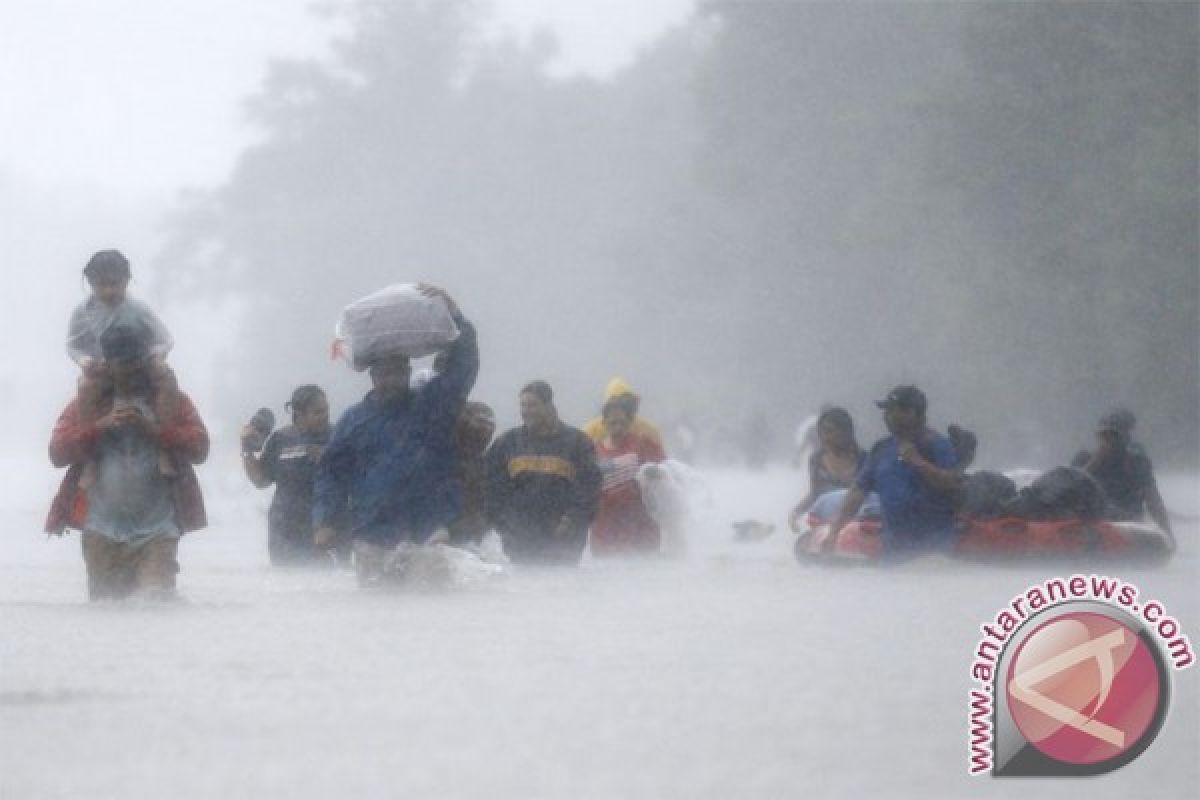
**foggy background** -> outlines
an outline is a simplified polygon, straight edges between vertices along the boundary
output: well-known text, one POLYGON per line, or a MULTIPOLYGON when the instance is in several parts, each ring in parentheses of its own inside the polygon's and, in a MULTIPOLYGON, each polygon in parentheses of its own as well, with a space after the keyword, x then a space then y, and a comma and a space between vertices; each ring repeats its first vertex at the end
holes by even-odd
POLYGON ((551 381, 565 419, 578 424, 598 411, 603 384, 619 373, 644 394, 644 414, 665 427, 685 416, 702 433, 701 456, 730 458, 754 416, 762 416, 784 458, 796 423, 826 402, 850 407, 866 445, 882 428, 871 402, 900 381, 924 387, 935 427, 958 421, 980 433, 982 463, 1052 466, 1089 442, 1094 418, 1117 403, 1139 416, 1139 435, 1158 462, 1194 468, 1198 444, 1197 7, 1194 3, 1102 4, 537 3, 357 2, 318 5, 219 2, 162 8, 138 2, 17 4, 0 36, 3 102, 13 115, 0 130, 0 193, 11 350, 0 372, 0 403, 16 420, 15 447, 40 448, 76 377, 61 347, 69 309, 86 294, 78 273, 93 250, 117 246, 133 260, 134 292, 154 304, 178 338, 171 361, 216 435, 227 437, 261 404, 280 409, 293 386, 314 381, 330 389, 337 413, 367 390, 367 379, 328 359, 333 322, 344 304, 389 282, 424 280, 445 285, 479 327, 484 363, 474 396, 494 405, 504 425, 516 421, 515 391, 533 377, 551 381))
MULTIPOLYGON (((0 4, 0 245, 6 302, 0 370, 0 512, 8 535, 0 544, 0 795, 18 797, 783 797, 1062 797, 1062 781, 978 781, 965 777, 968 670, 980 626, 1020 590, 1072 565, 978 566, 935 558, 893 570, 803 569, 795 563, 784 517, 803 492, 804 470, 740 468, 738 443, 757 414, 784 459, 796 423, 830 401, 855 411, 864 445, 882 431, 874 401, 894 383, 915 381, 929 392, 933 425, 961 422, 979 431, 983 465, 1052 466, 1090 442, 1095 416, 1119 402, 1137 412, 1181 546, 1167 565, 1106 564, 1163 604, 1195 641, 1198 455, 1197 4, 692 3, 688 0, 497 0, 493 3, 239 0, 8 0, 0 4), (269 492, 255 492, 238 466, 237 429, 260 404, 281 409, 293 386, 313 380, 330 388, 336 413, 365 392, 369 380, 327 357, 335 318, 344 304, 389 282, 441 282, 478 324, 484 363, 475 394, 514 424, 517 388, 535 376, 555 384, 564 418, 578 424, 597 411, 605 381, 620 373, 643 392, 645 414, 665 428, 685 414, 705 439, 687 559, 585 563, 577 570, 514 570, 497 584, 399 597, 357 591, 349 573, 273 569, 263 541, 269 492), (213 453, 199 472, 212 525, 182 542, 180 604, 87 604, 77 539, 38 535, 56 482, 44 446, 78 375, 63 348, 69 311, 86 295, 80 271, 94 250, 118 246, 133 261, 133 292, 149 300, 177 335, 171 360, 215 437, 213 453), (735 542, 730 523, 744 518, 777 525, 761 543, 735 542)), ((1195 796, 1200 732, 1195 675, 1179 674, 1163 733, 1137 762, 1087 786, 1094 798, 1195 796)))

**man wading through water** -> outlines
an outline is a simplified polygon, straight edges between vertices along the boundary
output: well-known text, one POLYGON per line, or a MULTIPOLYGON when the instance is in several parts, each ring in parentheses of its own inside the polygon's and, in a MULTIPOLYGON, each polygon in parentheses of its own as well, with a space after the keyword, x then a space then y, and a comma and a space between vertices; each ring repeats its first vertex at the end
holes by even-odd
POLYGON ((98 341, 108 370, 105 380, 82 383, 79 394, 62 413, 52 435, 48 453, 54 466, 69 468, 47 519, 46 532, 60 534, 67 528, 81 529, 90 599, 123 598, 135 592, 166 600, 174 596, 178 569, 177 550, 180 535, 206 526, 202 496, 192 465, 204 462, 209 448, 208 434, 190 399, 176 388, 171 372, 156 368, 151 359, 152 330, 138 321, 114 324, 105 330, 98 341), (165 470, 160 456, 165 456, 170 468, 165 470))
POLYGON ((501 435, 485 454, 485 502, 489 519, 501 535, 506 555, 516 564, 538 564, 577 565, 586 546, 589 526, 596 511, 601 482, 594 446, 584 432, 562 423, 553 402, 553 389, 543 381, 532 381, 519 393, 520 413, 524 424, 501 435))
POLYGON ((475 328, 442 289, 422 285, 421 292, 444 301, 460 333, 448 349, 444 369, 418 391, 410 390, 411 365, 408 356, 398 355, 379 358, 368 366, 373 387, 361 401, 342 414, 316 470, 313 515, 316 545, 331 547, 338 536, 334 526, 346 515, 354 548, 356 569, 360 586, 379 585, 390 553, 401 543, 424 544, 437 529, 446 527, 462 514, 462 492, 454 430, 480 366, 475 328))

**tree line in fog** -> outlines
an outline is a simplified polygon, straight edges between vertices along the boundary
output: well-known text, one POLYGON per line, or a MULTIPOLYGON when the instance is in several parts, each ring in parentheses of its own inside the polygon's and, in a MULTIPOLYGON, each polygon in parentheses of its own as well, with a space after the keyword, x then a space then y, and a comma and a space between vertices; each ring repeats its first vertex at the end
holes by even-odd
POLYGON ((708 2, 609 80, 548 77, 554 42, 543 36, 524 43, 482 35, 485 8, 470 2, 359 2, 330 60, 276 62, 247 107, 261 134, 222 187, 188 196, 173 212, 159 270, 179 296, 240 297, 243 329, 223 371, 232 416, 315 378, 346 403, 365 388, 326 360, 333 321, 342 305, 386 283, 424 278, 448 287, 479 326, 484 365, 477 394, 502 409, 529 378, 551 380, 568 411, 592 412, 606 379, 620 373, 633 382, 660 423, 685 414, 701 430, 733 430, 761 413, 784 442, 797 421, 827 401, 847 405, 878 427, 870 401, 897 382, 916 382, 928 391, 934 421, 960 421, 981 433, 981 458, 1065 460, 1106 408, 1121 403, 1138 413, 1141 433, 1160 459, 1194 462, 1198 440, 1197 61, 1197 7, 1194 3, 889 4, 708 2))

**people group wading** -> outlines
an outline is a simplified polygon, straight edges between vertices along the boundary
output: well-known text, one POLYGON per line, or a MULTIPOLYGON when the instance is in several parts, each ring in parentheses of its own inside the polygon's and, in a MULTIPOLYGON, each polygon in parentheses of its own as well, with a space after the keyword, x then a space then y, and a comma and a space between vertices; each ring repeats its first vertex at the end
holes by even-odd
MULTIPOLYGON (((577 565, 589 547, 594 557, 655 555, 663 547, 659 524, 642 494, 642 474, 660 475, 667 456, 657 428, 640 415, 641 397, 622 377, 608 381, 598 415, 579 430, 560 419, 552 387, 543 380, 526 381, 515 397, 522 424, 497 436, 493 407, 470 396, 481 364, 476 328, 445 289, 420 284, 391 287, 346 308, 351 364, 369 376, 369 391, 332 424, 328 396, 317 384, 299 384, 284 407, 291 423, 271 432, 273 413, 264 409, 241 432, 242 466, 253 487, 275 487, 267 517, 266 550, 272 566, 328 567, 352 559, 361 586, 380 586, 400 550, 444 544, 478 551, 490 530, 498 533, 505 555, 516 565, 577 565), (412 339, 405 325, 385 321, 403 302, 427 317, 428 335, 412 339), (433 366, 413 374, 413 358, 433 352, 433 366)), ((50 439, 50 461, 67 470, 46 522, 48 533, 80 530, 89 597, 174 596, 180 536, 207 525, 195 469, 208 456, 208 431, 166 361, 175 341, 154 310, 128 293, 133 271, 122 253, 105 249, 89 259, 82 273, 89 292, 68 323, 67 351, 80 370, 75 398, 63 409, 50 439)), ((880 516, 883 548, 891 556, 949 548, 955 537, 955 508, 963 502, 966 466, 975 454, 975 435, 954 425, 948 438, 927 425, 927 397, 914 386, 897 386, 879 404, 889 434, 866 452, 858 445, 852 419, 843 408, 825 408, 815 421, 817 448, 808 460, 809 489, 789 519, 795 529, 803 516, 823 518, 835 534, 864 510, 880 516)), ((1148 512, 1170 538, 1170 525, 1145 449, 1132 439, 1134 416, 1120 409, 1100 420, 1094 449, 1081 453, 1074 463, 1102 489, 1112 517, 1133 518, 1148 512)))

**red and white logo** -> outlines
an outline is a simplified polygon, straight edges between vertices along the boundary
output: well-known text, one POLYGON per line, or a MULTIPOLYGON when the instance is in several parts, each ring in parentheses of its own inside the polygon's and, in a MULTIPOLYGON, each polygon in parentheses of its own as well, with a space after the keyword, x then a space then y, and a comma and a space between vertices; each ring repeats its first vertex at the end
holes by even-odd
POLYGON ((1100 765, 1138 754, 1153 736, 1165 708, 1167 690, 1156 651, 1137 631, 1109 614, 1086 611, 1065 611, 1035 628, 1017 647, 1002 681, 1010 716, 1023 740, 1049 758, 1063 765, 1100 765))
POLYGON ((982 625, 970 669, 974 686, 968 690, 968 771, 970 775, 1019 776, 1079 776, 1104 774, 1129 764, 1148 748, 1164 725, 1170 702, 1170 668, 1177 672, 1190 668, 1196 660, 1190 641, 1160 601, 1143 597, 1138 587, 1117 577, 1077 574, 1066 577, 1052 577, 1017 594, 989 622, 982 625))

